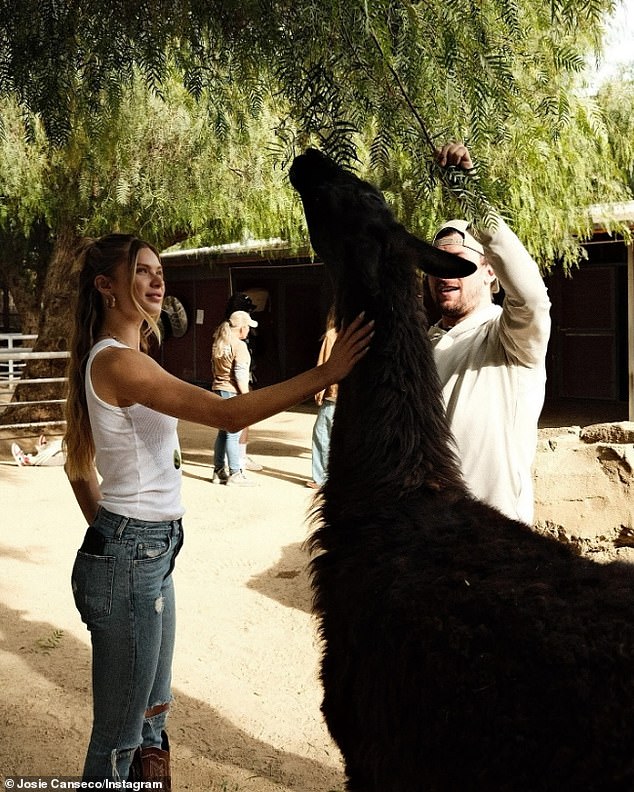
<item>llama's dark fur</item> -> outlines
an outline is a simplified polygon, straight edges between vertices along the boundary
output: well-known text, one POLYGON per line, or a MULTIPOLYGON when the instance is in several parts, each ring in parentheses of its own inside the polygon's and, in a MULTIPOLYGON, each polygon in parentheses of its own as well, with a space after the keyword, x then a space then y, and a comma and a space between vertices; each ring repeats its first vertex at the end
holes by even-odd
POLYGON ((362 309, 377 321, 370 351, 340 387, 331 444, 329 471, 312 540, 314 604, 323 640, 323 711, 329 730, 344 756, 348 791, 361 792, 600 792, 634 789, 634 569, 626 564, 598 565, 468 496, 453 455, 419 295, 417 268, 439 272, 452 263, 398 226, 378 191, 312 149, 294 161, 290 179, 302 197, 313 245, 334 278, 338 316, 348 321, 362 309))

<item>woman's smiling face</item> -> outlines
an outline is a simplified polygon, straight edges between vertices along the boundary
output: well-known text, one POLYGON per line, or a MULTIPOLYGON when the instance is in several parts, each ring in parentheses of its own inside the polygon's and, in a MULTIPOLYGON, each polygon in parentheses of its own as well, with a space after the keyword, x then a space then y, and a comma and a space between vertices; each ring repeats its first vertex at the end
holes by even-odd
POLYGON ((160 314, 165 292, 165 285, 162 265, 154 252, 148 248, 142 248, 138 254, 134 279, 134 294, 139 303, 146 312, 153 317, 158 318, 160 314))
POLYGON ((131 319, 137 319, 141 310, 154 319, 159 319, 165 292, 165 285, 162 266, 156 254, 150 248, 142 247, 138 253, 131 288, 129 266, 126 262, 121 262, 115 269, 111 277, 106 279, 109 284, 109 294, 114 296, 118 310, 131 319))

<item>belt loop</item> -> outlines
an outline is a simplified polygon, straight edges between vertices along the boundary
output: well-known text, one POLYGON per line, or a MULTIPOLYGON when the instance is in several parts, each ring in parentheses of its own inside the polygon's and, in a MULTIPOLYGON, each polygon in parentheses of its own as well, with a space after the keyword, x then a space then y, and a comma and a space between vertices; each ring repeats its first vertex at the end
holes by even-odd
POLYGON ((120 540, 123 533, 128 523, 130 518, 126 517, 122 517, 115 534, 115 539, 120 540))

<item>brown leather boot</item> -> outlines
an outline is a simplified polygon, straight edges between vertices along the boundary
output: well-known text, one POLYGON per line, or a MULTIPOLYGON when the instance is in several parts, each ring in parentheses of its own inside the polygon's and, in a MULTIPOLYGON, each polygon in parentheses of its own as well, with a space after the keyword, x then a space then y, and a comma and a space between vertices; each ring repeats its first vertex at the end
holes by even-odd
POLYGON ((130 768, 129 781, 162 781, 162 792, 171 792, 171 779, 169 742, 167 732, 162 731, 162 745, 160 749, 155 747, 137 748, 130 768))

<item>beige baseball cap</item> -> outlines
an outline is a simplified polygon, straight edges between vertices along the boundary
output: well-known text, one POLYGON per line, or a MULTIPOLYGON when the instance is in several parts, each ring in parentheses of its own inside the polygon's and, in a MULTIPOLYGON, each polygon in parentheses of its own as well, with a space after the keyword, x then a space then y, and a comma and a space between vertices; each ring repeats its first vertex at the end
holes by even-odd
MULTIPOLYGON (((443 224, 438 230, 433 241, 434 246, 440 248, 456 243, 443 235, 446 231, 455 231, 463 238, 463 247, 473 251, 483 256, 485 255, 483 246, 468 230, 469 225, 468 221, 460 219, 454 219, 443 224), (441 235, 441 239, 437 238, 441 235)), ((500 289, 499 282, 497 277, 491 282, 491 293, 498 293, 500 289)))
POLYGON ((235 328, 237 327, 248 326, 252 328, 258 327, 258 322, 252 319, 249 313, 245 311, 238 310, 233 312, 228 319, 230 326, 235 328))
POLYGON ((451 243, 448 241, 443 244, 443 238, 438 240, 439 235, 447 231, 456 231, 463 239, 463 246, 484 256, 484 249, 481 243, 477 241, 473 235, 468 231, 469 223, 465 220, 455 219, 447 222, 438 229, 433 241, 434 246, 439 247, 443 247, 451 243))

